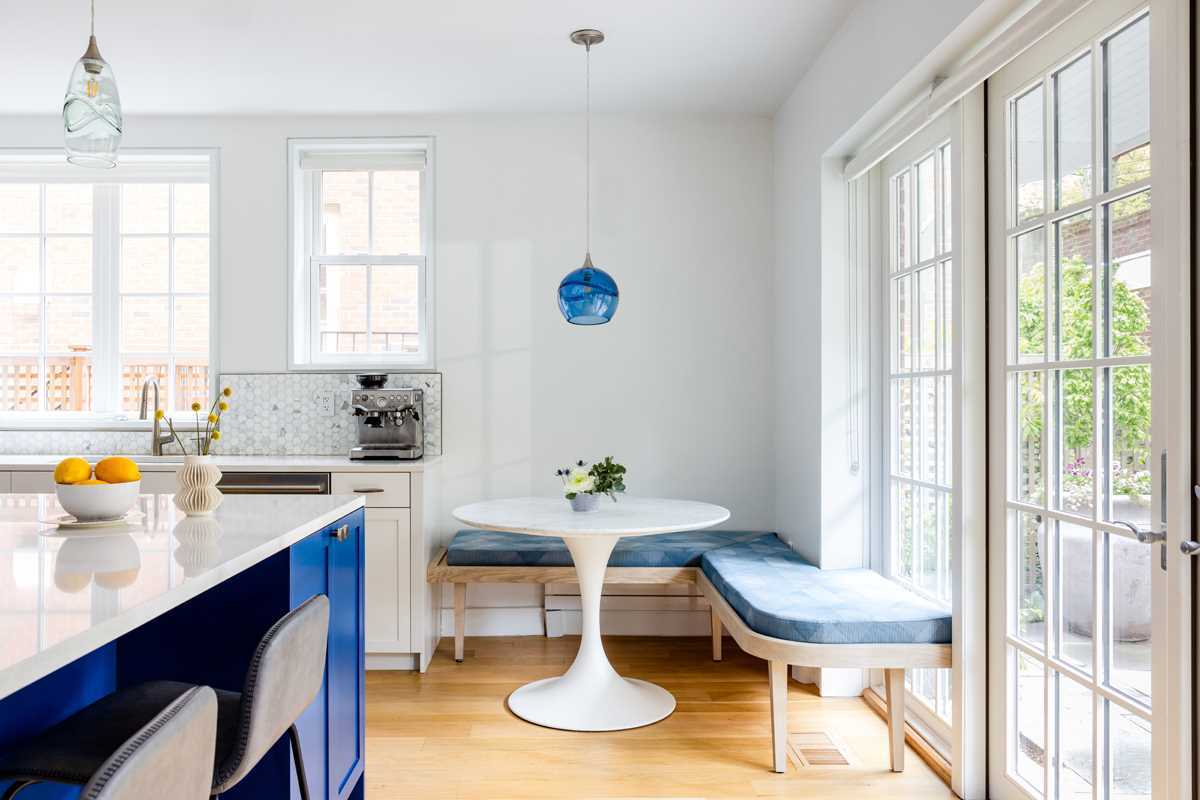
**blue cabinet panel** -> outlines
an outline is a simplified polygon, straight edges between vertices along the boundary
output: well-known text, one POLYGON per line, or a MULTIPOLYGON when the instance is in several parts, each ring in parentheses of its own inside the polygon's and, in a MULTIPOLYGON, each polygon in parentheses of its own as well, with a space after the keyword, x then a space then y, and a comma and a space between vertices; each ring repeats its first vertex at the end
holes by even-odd
POLYGON ((364 518, 361 512, 341 521, 343 535, 334 537, 329 548, 329 593, 332 608, 328 667, 327 673, 329 717, 328 722, 329 796, 341 800, 349 795, 363 769, 364 731, 364 586, 363 582, 364 518))

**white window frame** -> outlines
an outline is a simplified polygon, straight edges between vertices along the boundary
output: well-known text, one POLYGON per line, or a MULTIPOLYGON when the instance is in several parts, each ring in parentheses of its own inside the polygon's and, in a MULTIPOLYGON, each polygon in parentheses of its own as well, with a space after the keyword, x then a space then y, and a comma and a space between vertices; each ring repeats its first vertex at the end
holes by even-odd
MULTIPOLYGON (((204 170, 209 188, 209 346, 208 350, 209 392, 215 392, 219 376, 218 282, 219 226, 219 149, 213 148, 123 148, 119 164, 114 170, 99 172, 66 164, 59 148, 4 148, 0 150, 0 181, 44 184, 67 183, 93 183, 93 248, 92 279, 94 410, 89 412, 37 410, 0 412, 0 430, 149 430, 154 422, 135 418, 120 408, 120 348, 119 337, 120 303, 119 271, 121 242, 119 185, 126 183, 181 183, 197 181, 194 168, 204 170)), ((160 387, 160 408, 172 414, 169 402, 174 380, 160 387)), ((173 349, 166 359, 171 363, 175 354, 173 349)), ((176 295, 171 291, 162 293, 173 299, 176 295)), ((174 247, 170 247, 170 259, 174 259, 174 247)), ((169 238, 176 238, 172 227, 169 238)))
POLYGON ((289 210, 289 370, 356 371, 371 369, 411 371, 427 371, 436 368, 435 330, 434 229, 434 137, 428 136, 374 138, 294 138, 288 140, 289 210), (303 157, 325 154, 353 155, 359 169, 375 171, 385 169, 388 156, 424 153, 425 164, 420 177, 421 254, 322 256, 316 246, 321 234, 318 172, 301 168, 303 157), (319 344, 319 266, 338 264, 365 265, 368 269, 368 295, 369 299, 371 265, 412 265, 418 267, 418 328, 419 348, 416 353, 322 353, 319 344))

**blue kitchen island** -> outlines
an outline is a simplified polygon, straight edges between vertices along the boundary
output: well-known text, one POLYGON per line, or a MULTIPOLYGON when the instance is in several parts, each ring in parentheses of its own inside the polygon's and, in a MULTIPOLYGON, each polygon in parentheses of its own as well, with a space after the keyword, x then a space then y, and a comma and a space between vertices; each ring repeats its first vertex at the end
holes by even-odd
MULTIPOLYGON (((170 495, 142 495, 137 507, 145 517, 125 528, 67 534, 41 522, 62 513, 53 495, 0 494, 0 750, 46 728, 111 691, 147 680, 171 679, 239 691, 258 640, 277 619, 315 593, 327 594, 331 607, 326 677, 322 690, 298 722, 312 796, 339 800, 364 797, 364 506, 361 496, 228 496, 212 518, 186 518, 175 509, 170 495)), ((285 736, 244 781, 224 798, 296 798, 299 794, 285 736)), ((77 797, 79 790, 45 784, 23 790, 19 800, 77 797)))

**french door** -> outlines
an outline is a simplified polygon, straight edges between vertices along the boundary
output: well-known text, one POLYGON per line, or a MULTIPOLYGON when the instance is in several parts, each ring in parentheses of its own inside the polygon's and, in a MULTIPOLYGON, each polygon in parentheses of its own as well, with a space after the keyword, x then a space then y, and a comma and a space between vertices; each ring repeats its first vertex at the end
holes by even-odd
POLYGON ((995 797, 1119 799, 1168 796, 1169 761, 1180 754, 1172 740, 1183 699, 1163 676, 1172 667, 1166 642, 1169 550, 1154 540, 1166 524, 1165 452, 1174 430, 1160 395, 1174 385, 1171 336, 1179 323, 1159 294, 1177 284, 1179 261, 1161 258, 1153 226, 1161 223, 1159 185, 1173 192, 1178 178, 1163 171, 1161 157, 1177 143, 1152 141, 1151 66, 1153 25, 1162 23, 1145 1, 1095 0, 988 80, 989 370, 989 573, 989 795, 995 797))

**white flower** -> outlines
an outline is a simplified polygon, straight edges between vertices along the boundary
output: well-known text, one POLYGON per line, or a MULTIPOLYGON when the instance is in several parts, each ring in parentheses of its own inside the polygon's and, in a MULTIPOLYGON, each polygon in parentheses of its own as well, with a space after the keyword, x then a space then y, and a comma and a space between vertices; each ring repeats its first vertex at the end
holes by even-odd
POLYGON ((565 493, 588 493, 592 492, 595 486, 595 480, 586 469, 580 468, 574 468, 565 479, 565 493))

